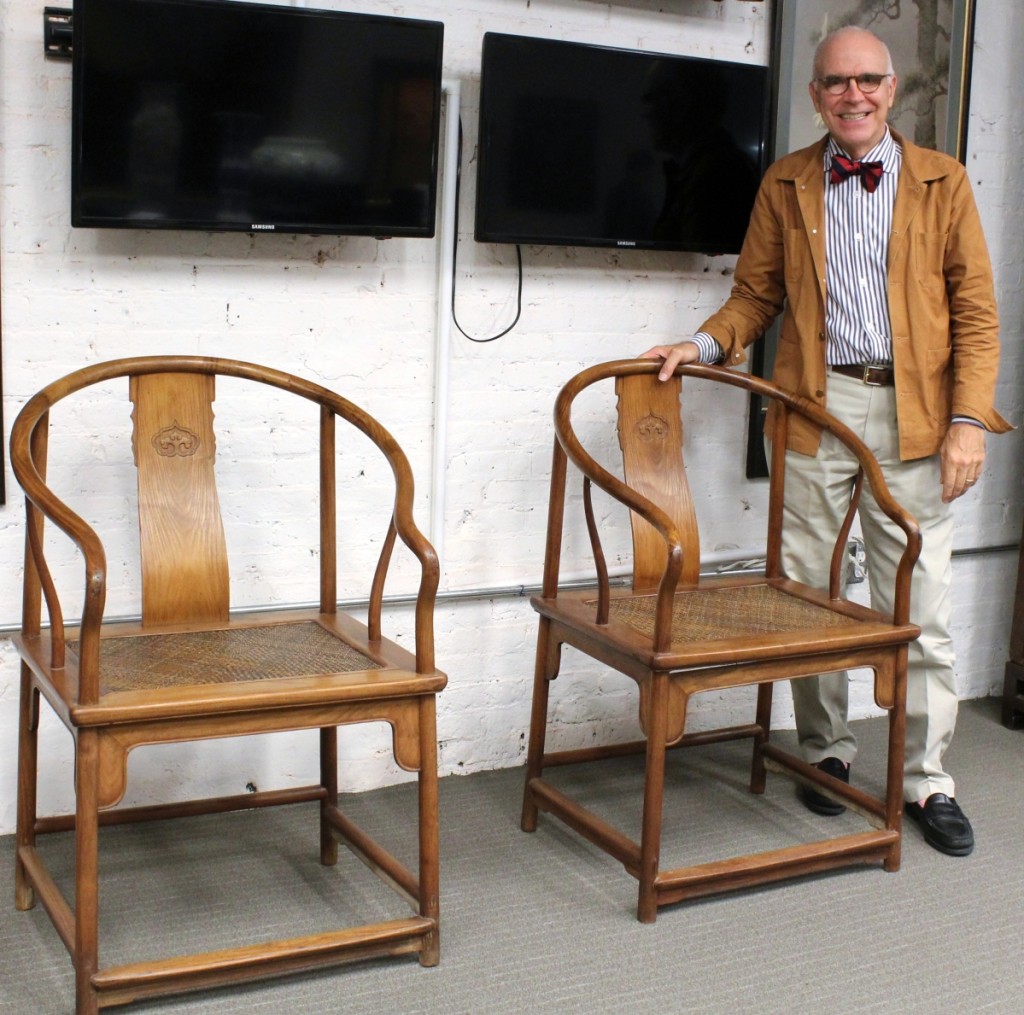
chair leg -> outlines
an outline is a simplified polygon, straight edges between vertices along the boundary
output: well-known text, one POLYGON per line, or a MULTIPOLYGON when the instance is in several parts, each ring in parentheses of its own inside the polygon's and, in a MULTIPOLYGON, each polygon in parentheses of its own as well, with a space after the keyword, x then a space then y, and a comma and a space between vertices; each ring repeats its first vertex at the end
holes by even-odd
POLYGON ((639 922, 654 923, 657 915, 657 897, 655 882, 660 863, 660 842, 662 825, 668 709, 668 675, 662 671, 652 675, 649 716, 647 726, 647 733, 639 880, 640 884, 637 914, 639 922))
POLYGON ((98 735, 94 729, 78 731, 76 748, 75 911, 74 961, 76 980, 76 1015, 97 1015, 99 1008, 97 994, 90 981, 98 966, 98 735))
POLYGON ((16 836, 15 903, 17 910, 30 910, 35 905, 35 893, 21 861, 17 856, 17 848, 35 846, 35 827, 37 807, 38 763, 39 694, 33 683, 28 667, 23 662, 21 670, 18 764, 18 786, 16 836))
POLYGON ((756 715, 755 721, 760 731, 755 735, 753 750, 750 785, 751 793, 763 794, 766 787, 766 772, 762 748, 768 741, 770 736, 773 683, 769 682, 758 685, 756 715))
MULTIPOLYGON (((901 832, 903 808, 903 786, 906 720, 906 646, 900 649, 900 658, 897 663, 894 685, 894 702, 889 712, 889 727, 886 792, 886 828, 901 832)), ((899 871, 901 861, 901 835, 891 848, 883 863, 884 869, 889 872, 899 871)))
POLYGON ((320 805, 320 863, 325 866, 332 866, 336 864, 338 856, 338 844, 326 816, 327 807, 338 808, 338 776, 337 727, 320 728, 320 780, 326 794, 320 805))
POLYGON ((435 921, 435 930, 425 937, 419 955, 419 963, 424 966, 434 966, 439 962, 440 954, 439 921, 439 842, 436 704, 433 694, 421 698, 419 709, 420 765, 418 781, 419 835, 419 873, 420 915, 435 921))
POLYGON ((546 728, 550 683, 557 675, 561 645, 552 643, 551 621, 543 616, 539 625, 528 750, 521 821, 522 831, 531 832, 536 831, 538 820, 538 809, 532 798, 529 787, 530 781, 542 774, 545 749, 546 728))

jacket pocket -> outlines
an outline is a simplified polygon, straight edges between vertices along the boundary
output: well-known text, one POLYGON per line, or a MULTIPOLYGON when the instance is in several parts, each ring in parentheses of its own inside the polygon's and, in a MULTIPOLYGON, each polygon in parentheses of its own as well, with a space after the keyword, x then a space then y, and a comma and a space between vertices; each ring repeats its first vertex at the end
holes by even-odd
POLYGON ((813 263, 808 247, 808 243, 805 231, 801 229, 786 229, 782 231, 783 243, 785 277, 787 281, 794 282, 801 281, 806 284, 814 284, 813 263))
POLYGON ((912 233, 911 248, 912 254, 911 277, 916 278, 920 285, 945 287, 944 264, 947 237, 945 233, 927 232, 912 233))

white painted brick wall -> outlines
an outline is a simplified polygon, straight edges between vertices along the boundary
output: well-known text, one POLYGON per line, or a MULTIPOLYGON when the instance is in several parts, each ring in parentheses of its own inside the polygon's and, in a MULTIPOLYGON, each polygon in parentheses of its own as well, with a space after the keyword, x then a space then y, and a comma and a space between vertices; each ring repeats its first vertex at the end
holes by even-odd
MULTIPOLYGON (((129 354, 187 352, 251 359, 317 379, 376 414, 403 444, 418 478, 417 513, 426 529, 430 510, 437 243, 429 241, 221 234, 71 230, 68 224, 70 65, 41 55, 39 8, 16 0, 0 0, 0 240, 2 244, 4 412, 8 427, 24 400, 42 384, 82 364, 129 354)), ((554 394, 576 369, 686 335, 727 296, 733 259, 692 255, 535 247, 524 249, 523 315, 517 329, 497 342, 480 346, 455 335, 451 356, 444 546, 446 587, 468 589, 537 582, 541 573, 554 394)), ((459 323, 474 336, 492 335, 513 320, 516 282, 514 248, 476 245, 471 237, 481 34, 493 30, 764 63, 769 3, 560 0, 315 0, 321 6, 444 20, 446 77, 461 81, 464 142, 457 286, 459 323)), ((436 613, 437 655, 451 682, 440 700, 439 734, 443 774, 519 765, 525 749, 536 623, 526 598, 442 602, 436 613)), ((1024 42, 1024 11, 1017 5, 980 4, 972 95, 969 164, 992 249, 1005 327, 999 405, 1018 424, 1024 416, 1022 189, 1008 169, 1021 150, 1024 116, 1012 70, 1024 42)), ((252 566, 233 576, 233 592, 240 605, 292 602, 307 596, 300 560, 313 567, 315 548, 277 525, 304 506, 309 467, 296 452, 301 426, 268 405, 265 420, 274 430, 273 462, 248 489, 221 489, 231 544, 257 551, 252 566)), ((315 737, 281 737, 144 749, 132 756, 128 803, 187 792, 217 793, 304 783, 316 776, 315 737)), ((745 406, 741 398, 712 399, 698 384, 687 395, 699 422, 688 430, 688 459, 709 473, 697 493, 706 550, 755 545, 765 486, 744 480, 745 406)), ((955 561, 960 690, 965 697, 990 694, 1001 684, 1016 554, 1005 552, 955 561)), ((88 491, 92 512, 112 520, 111 571, 127 577, 127 590, 111 596, 111 613, 130 611, 138 583, 132 572, 134 481, 124 447, 112 448, 100 432, 111 419, 82 411, 69 424, 67 460, 89 464, 54 472, 69 488, 88 491)), ((631 683, 568 654, 558 683, 555 739, 566 746, 636 735, 635 696, 631 683)), ((1007 545, 1019 539, 1024 485, 1021 433, 993 441, 987 478, 958 508, 958 545, 1007 545)), ((362 789, 409 777, 390 762, 387 732, 383 727, 343 731, 340 776, 346 789, 362 789)), ((0 834, 13 830, 18 667, 11 644, 0 639, 0 834)), ((0 625, 17 625, 23 533, 20 503, 8 469, 9 504, 0 510, 0 546, 9 579, 0 587, 0 625)), ((42 729, 47 753, 60 762, 39 789, 42 810, 53 813, 71 807, 71 738, 50 718, 42 729)), ((692 722, 698 727, 747 718, 751 695, 734 691, 696 704, 692 722)), ((225 462, 249 454, 250 430, 223 436, 220 451, 225 462)), ((590 567, 585 538, 573 538, 564 565, 570 573, 590 567)), ((389 633, 411 642, 411 610, 391 610, 389 633)), ((628 533, 620 525, 606 544, 611 564, 629 551, 628 533)), ((858 679, 853 696, 856 715, 873 712, 868 682, 858 679)), ((363 525, 356 560, 371 559, 379 533, 363 525)), ((360 477, 354 507, 360 513, 377 483, 360 477)), ((412 588, 412 570, 403 563, 390 593, 412 588)), ((779 688, 776 722, 791 723, 787 692, 779 688)), ((63 584, 80 579, 70 554, 58 573, 63 584)), ((224 423, 230 404, 223 390, 217 417, 224 423)), ((341 466, 358 478, 363 459, 341 466)), ((342 596, 365 591, 343 581, 342 596)))

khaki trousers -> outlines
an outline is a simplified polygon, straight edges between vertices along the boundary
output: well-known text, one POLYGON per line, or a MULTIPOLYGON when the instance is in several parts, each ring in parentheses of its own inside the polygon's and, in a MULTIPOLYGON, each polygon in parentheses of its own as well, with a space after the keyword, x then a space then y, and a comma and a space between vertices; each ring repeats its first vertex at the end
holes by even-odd
MULTIPOLYGON (((944 772, 941 761, 954 731, 958 702, 953 670, 954 654, 949 631, 953 515, 949 505, 942 503, 939 456, 904 462, 899 461, 896 422, 897 407, 894 387, 875 387, 829 371, 827 410, 853 430, 876 456, 892 496, 919 521, 924 544, 912 578, 910 620, 922 628, 921 637, 909 646, 904 794, 907 800, 920 800, 937 791, 954 796, 954 781, 944 772)), ((791 578, 825 588, 833 544, 847 510, 857 463, 837 439, 825 433, 816 458, 788 451, 782 545, 783 568, 791 578)), ((848 676, 843 672, 792 681, 798 735, 803 755, 811 764, 832 756, 851 763, 856 752, 856 741, 847 724, 848 676)), ((891 614, 896 566, 906 544, 902 532, 879 509, 865 482, 859 513, 866 552, 872 608, 891 614)))

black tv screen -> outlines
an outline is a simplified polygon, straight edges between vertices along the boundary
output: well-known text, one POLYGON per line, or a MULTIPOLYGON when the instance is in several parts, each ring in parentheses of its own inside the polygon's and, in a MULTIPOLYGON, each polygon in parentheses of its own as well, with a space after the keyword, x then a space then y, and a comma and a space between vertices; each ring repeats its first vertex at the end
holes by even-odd
POLYGON ((767 67, 493 33, 486 33, 483 45, 475 237, 478 241, 647 248, 721 254, 738 252, 764 167, 768 119, 769 79, 767 67))
POLYGON ((434 233, 440 109, 443 25, 437 22, 223 0, 75 0, 73 12, 73 106, 72 225, 82 227, 128 227, 425 237, 434 233))

